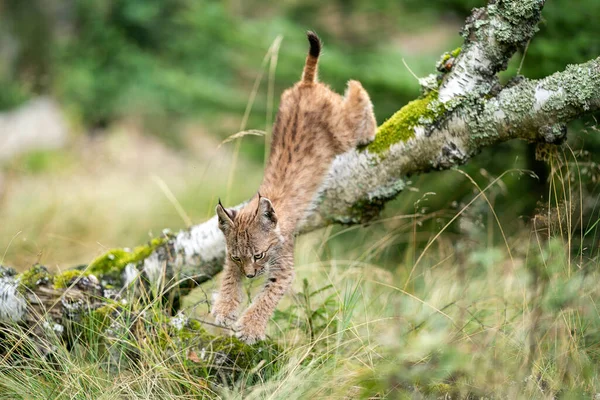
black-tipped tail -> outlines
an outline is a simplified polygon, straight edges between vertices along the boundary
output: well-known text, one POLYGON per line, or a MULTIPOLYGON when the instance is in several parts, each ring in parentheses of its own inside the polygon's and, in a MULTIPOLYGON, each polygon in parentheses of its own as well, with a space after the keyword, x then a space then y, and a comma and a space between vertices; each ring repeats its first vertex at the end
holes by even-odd
POLYGON ((309 52, 310 56, 317 58, 319 57, 321 49, 321 42, 318 36, 312 31, 307 31, 307 37, 310 44, 310 48, 309 52))
POLYGON ((302 81, 308 83, 316 82, 318 56, 319 57, 321 50, 321 42, 319 38, 315 33, 311 31, 307 31, 307 36, 310 46, 309 53, 307 57, 303 73, 302 81))

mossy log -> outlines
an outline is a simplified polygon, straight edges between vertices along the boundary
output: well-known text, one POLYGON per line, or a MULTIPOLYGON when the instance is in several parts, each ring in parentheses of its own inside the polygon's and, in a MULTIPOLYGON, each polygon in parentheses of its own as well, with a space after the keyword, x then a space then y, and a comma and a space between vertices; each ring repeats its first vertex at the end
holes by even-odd
POLYGON ((70 270, 60 274, 52 274, 44 266, 36 265, 26 272, 18 274, 10 268, 0 267, 0 357, 29 356, 51 357, 58 345, 68 348, 78 345, 101 347, 109 359, 111 368, 122 368, 138 361, 144 349, 150 347, 154 354, 179 355, 173 358, 179 365, 183 364, 189 373, 199 370, 199 376, 213 375, 217 381, 227 384, 236 377, 236 373, 250 370, 264 359, 269 366, 274 358, 282 355, 277 345, 268 340, 251 347, 229 335, 211 334, 201 322, 179 313, 172 317, 161 302, 149 302, 142 297, 134 297, 130 291, 121 291, 105 287, 99 279, 87 271, 70 270))

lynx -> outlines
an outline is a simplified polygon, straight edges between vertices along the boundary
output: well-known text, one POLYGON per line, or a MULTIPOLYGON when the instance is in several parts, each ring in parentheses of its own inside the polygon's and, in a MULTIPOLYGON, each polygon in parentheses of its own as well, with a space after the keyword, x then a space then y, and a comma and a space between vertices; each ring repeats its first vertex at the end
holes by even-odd
POLYGON ((301 80, 283 93, 273 129, 272 145, 263 180, 257 194, 241 210, 227 209, 219 202, 216 208, 219 227, 226 239, 227 255, 219 294, 212 311, 217 323, 233 327, 240 339, 250 344, 264 339, 267 324, 281 298, 291 286, 294 276, 294 234, 299 222, 315 195, 335 157, 359 145, 365 145, 375 139, 376 123, 370 98, 359 82, 350 80, 344 97, 332 91, 328 86, 317 82, 317 64, 321 48, 321 41, 315 33, 307 32, 310 48, 306 60, 301 80), (238 312, 243 300, 242 277, 254 278, 263 274, 267 276, 263 289, 254 299, 253 303, 238 320, 238 312))

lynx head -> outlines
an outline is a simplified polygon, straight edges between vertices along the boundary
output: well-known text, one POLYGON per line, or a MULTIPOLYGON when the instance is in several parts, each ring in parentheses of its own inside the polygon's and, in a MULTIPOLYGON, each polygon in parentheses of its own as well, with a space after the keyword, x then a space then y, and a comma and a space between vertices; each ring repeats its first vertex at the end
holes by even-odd
POLYGON ((252 278, 265 272, 268 267, 272 256, 276 257, 277 249, 283 242, 283 238, 279 232, 275 211, 270 200, 259 195, 241 210, 225 209, 220 202, 215 209, 218 216, 218 224, 226 239, 227 254, 233 266, 238 266, 246 277, 252 278))

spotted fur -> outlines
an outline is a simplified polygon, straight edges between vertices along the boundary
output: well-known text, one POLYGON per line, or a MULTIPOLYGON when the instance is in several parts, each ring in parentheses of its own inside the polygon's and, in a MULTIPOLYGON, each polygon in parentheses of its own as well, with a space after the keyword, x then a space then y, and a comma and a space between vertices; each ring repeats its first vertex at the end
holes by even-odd
POLYGON ((316 34, 307 32, 310 47, 301 80, 283 93, 273 130, 272 145, 263 180, 257 195, 239 211, 224 208, 219 202, 216 209, 219 220, 219 226, 226 238, 227 255, 220 292, 212 311, 217 323, 234 326, 238 336, 249 344, 264 339, 267 324, 279 301, 290 287, 294 278, 293 258, 295 229, 323 180, 335 156, 356 147, 370 142, 374 139, 376 123, 370 98, 359 82, 350 80, 344 97, 332 91, 328 86, 317 82, 317 64, 322 44, 316 34), (252 304, 238 320, 238 314, 243 298, 241 283, 243 277, 253 278, 264 273, 268 276, 262 290, 254 299, 252 304))

